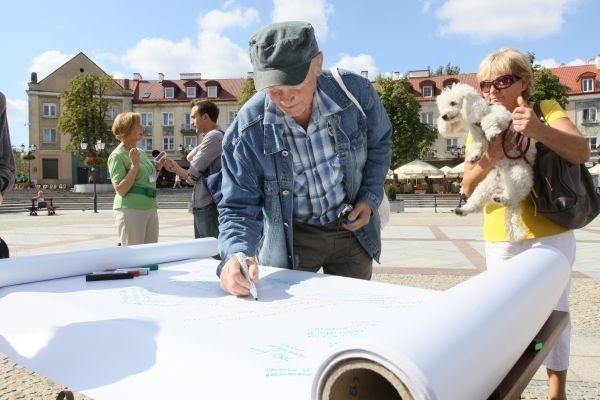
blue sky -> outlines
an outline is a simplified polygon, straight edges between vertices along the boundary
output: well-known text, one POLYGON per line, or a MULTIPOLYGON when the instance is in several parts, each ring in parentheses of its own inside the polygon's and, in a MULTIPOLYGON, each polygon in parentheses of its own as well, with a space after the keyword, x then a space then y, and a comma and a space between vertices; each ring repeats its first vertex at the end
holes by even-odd
POLYGON ((83 52, 114 78, 131 78, 136 71, 147 79, 157 79, 159 73, 176 80, 181 72, 201 72, 204 78, 244 77, 251 69, 247 49, 248 39, 262 26, 273 21, 292 20, 308 20, 315 26, 320 46, 325 56, 325 67, 339 66, 357 71, 368 70, 371 79, 378 75, 444 66, 448 63, 458 66, 463 73, 475 72, 481 59, 488 53, 504 46, 510 46, 534 53, 539 63, 548 66, 584 64, 600 54, 597 4, 592 0, 394 0, 349 1, 337 0, 207 0, 133 1, 32 0, 4 2, 0 16, 0 38, 3 55, 0 65, 0 90, 7 96, 12 145, 28 144, 26 85, 33 70, 42 79, 79 52, 83 52))

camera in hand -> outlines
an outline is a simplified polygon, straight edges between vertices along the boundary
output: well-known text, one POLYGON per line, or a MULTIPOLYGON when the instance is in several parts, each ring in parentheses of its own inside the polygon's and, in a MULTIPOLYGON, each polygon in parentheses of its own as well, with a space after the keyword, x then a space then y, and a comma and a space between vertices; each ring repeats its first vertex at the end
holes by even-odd
POLYGON ((350 220, 346 218, 353 209, 353 204, 343 203, 338 209, 338 218, 344 220, 344 223, 350 223, 355 222, 350 220))

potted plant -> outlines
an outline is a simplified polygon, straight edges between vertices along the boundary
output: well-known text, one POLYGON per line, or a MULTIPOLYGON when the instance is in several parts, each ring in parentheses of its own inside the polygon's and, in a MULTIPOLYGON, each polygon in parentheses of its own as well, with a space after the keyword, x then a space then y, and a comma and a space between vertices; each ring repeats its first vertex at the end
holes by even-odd
POLYGON ((404 212, 404 200, 398 200, 397 197, 397 193, 394 184, 389 184, 387 187, 385 192, 388 199, 390 203, 390 211, 394 213, 404 212))

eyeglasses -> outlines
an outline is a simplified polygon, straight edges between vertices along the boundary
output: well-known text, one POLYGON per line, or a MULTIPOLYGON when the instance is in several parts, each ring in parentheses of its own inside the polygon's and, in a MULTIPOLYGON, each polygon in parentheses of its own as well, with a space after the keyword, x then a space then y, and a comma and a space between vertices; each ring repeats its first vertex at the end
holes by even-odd
POLYGON ((505 75, 499 77, 494 80, 485 80, 480 82, 480 88, 483 93, 489 93, 492 86, 497 90, 506 89, 513 85, 517 81, 521 79, 514 75, 505 75))

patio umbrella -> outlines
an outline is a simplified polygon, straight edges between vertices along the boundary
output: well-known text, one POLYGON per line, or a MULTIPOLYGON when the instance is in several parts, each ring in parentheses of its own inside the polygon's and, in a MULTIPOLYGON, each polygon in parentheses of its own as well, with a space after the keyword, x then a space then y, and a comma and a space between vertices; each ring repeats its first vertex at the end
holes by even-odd
POLYGON ((600 163, 599 163, 594 166, 588 169, 589 173, 593 175, 600 175, 600 163))
POLYGON ((459 176, 464 174, 464 160, 463 162, 457 165, 451 169, 451 173, 453 173, 459 175, 459 176))
POLYGON ((394 172, 400 176, 405 176, 409 178, 421 178, 426 176, 431 177, 440 177, 444 175, 444 172, 432 165, 420 160, 414 160, 395 169, 394 172))

